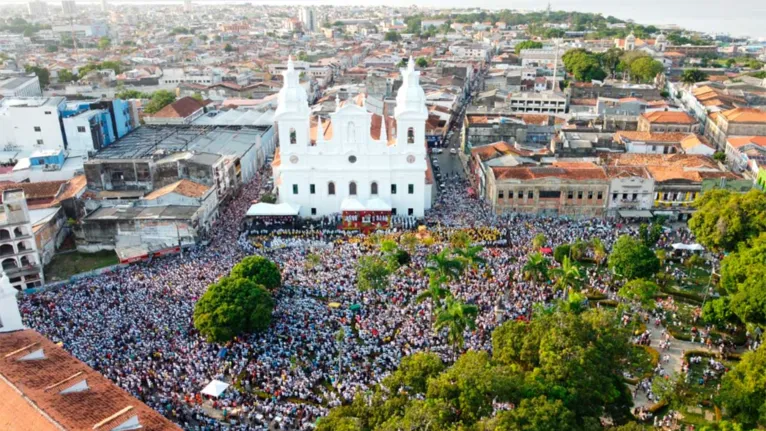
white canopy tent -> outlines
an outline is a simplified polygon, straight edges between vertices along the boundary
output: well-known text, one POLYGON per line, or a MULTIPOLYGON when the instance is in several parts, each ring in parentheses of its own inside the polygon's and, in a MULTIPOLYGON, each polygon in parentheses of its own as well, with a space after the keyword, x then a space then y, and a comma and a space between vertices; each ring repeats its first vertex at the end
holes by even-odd
POLYGON ((213 380, 200 392, 203 394, 212 396, 218 398, 229 386, 229 384, 218 380, 213 380))
POLYGON ((696 244, 690 244, 676 243, 671 245, 674 250, 682 250, 699 251, 703 251, 704 247, 699 244, 695 243, 696 244))
POLYGON ((340 207, 341 211, 365 211, 366 207, 357 199, 353 198, 345 198, 342 202, 340 207))
POLYGON ((246 216, 254 217, 261 216, 295 216, 299 215, 300 205, 293 205, 288 203, 274 204, 260 202, 253 205, 247 210, 246 216))

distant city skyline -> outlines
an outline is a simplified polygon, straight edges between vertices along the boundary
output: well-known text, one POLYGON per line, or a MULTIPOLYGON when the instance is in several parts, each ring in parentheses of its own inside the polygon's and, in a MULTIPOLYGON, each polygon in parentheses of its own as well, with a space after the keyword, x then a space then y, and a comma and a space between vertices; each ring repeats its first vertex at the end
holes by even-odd
MULTIPOLYGON (((557 10, 600 13, 606 16, 611 15, 623 20, 632 20, 640 24, 668 25, 674 24, 690 30, 714 33, 723 33, 735 36, 747 36, 766 40, 766 2, 755 0, 743 0, 734 7, 725 2, 710 0, 682 0, 678 1, 658 0, 644 0, 637 2, 617 2, 610 0, 556 0, 551 2, 552 10, 557 10)), ((195 4, 237 4, 250 3, 260 5, 311 5, 360 6, 356 0, 195 0, 195 4)), ((426 8, 469 8, 479 7, 462 0, 423 0, 416 2, 409 0, 369 1, 365 6, 409 7, 414 5, 426 8)), ((481 9, 492 10, 510 9, 525 10, 544 10, 548 4, 548 0, 519 0, 510 2, 498 0, 488 0, 481 5, 481 9)), ((184 0, 110 0, 109 4, 174 4, 183 5, 184 0)), ((0 4, 27 4, 26 0, 0 0, 0 4)), ((88 4, 99 5, 101 0, 77 0, 77 4, 88 4)), ((60 1, 46 1, 50 4, 61 5, 60 1)))

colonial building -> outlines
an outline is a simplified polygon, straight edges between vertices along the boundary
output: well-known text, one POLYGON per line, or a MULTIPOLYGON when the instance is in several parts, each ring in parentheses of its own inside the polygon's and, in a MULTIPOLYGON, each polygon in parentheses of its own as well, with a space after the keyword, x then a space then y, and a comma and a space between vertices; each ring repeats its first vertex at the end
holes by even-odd
POLYGON ((371 114, 364 108, 348 101, 343 106, 336 100, 336 110, 326 119, 318 118, 313 124, 305 90, 298 84, 298 74, 291 59, 284 74, 284 86, 278 96, 278 108, 275 115, 280 145, 273 163, 275 182, 278 192, 278 202, 298 207, 300 217, 316 217, 343 213, 343 217, 367 217, 368 213, 422 217, 431 204, 432 186, 426 152, 425 130, 428 113, 425 103, 425 94, 419 83, 419 72, 414 69, 414 62, 411 58, 406 69, 401 70, 403 83, 397 94, 394 116, 371 114))
POLYGON ((726 111, 710 113, 709 119, 706 123, 705 135, 720 150, 725 150, 727 141, 730 137, 759 136, 766 136, 766 112, 755 108, 735 108, 726 111))
POLYGON ((638 120, 638 131, 657 133, 674 132, 693 133, 697 131, 698 125, 695 119, 685 112, 677 111, 655 111, 642 114, 638 120))

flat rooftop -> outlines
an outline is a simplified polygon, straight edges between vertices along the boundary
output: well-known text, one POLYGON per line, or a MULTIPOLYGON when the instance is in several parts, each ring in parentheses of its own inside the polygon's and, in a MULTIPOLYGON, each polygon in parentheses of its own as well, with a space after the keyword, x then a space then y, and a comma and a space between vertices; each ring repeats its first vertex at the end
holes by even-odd
POLYGON ((226 156, 230 155, 241 157, 257 142, 258 137, 268 131, 272 126, 251 126, 247 127, 229 126, 144 126, 140 127, 98 152, 93 159, 132 159, 151 158, 154 154, 164 156, 183 151, 194 151, 204 153, 212 153, 226 156))
POLYGON ((102 207, 85 217, 84 220, 89 221, 124 220, 188 220, 201 208, 197 206, 187 206, 167 205, 165 206, 141 207, 102 207))

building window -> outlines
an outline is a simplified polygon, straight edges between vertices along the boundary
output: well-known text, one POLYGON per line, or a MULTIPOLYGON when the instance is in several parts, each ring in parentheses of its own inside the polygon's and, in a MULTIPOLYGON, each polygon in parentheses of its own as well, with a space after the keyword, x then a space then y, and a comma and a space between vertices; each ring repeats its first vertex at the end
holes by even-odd
POLYGON ((357 157, 353 155, 352 155, 348 157, 348 161, 351 163, 355 163, 357 161, 357 157))
POLYGON ((637 200, 638 195, 637 193, 633 193, 632 196, 632 200, 635 201, 637 200))
POLYGON ((588 200, 592 200, 593 198, 593 191, 588 191, 588 200))
POLYGON ((414 209, 412 208, 408 208, 408 215, 410 216, 414 215, 414 209))
POLYGON ((622 198, 622 200, 626 200, 628 199, 628 195, 627 193, 623 193, 622 198))
POLYGON ((37 132, 41 132, 41 127, 39 126, 34 126, 34 131, 37 132))
POLYGON ((574 192, 570 190, 569 192, 568 190, 567 198, 570 200, 574 198, 574 192))
POLYGON ((597 200, 602 200, 603 198, 603 192, 599 191, 597 194, 597 200))
POLYGON ((523 197, 523 191, 518 191, 517 195, 518 199, 522 199, 523 197))
POLYGON ((378 184, 375 182, 374 181, 371 185, 370 190, 371 195, 377 195, 378 193, 378 184))
POLYGON ((77 130, 80 133, 84 133, 86 132, 86 128, 83 126, 79 126, 78 125, 77 130))
POLYGON ((295 128, 290 127, 289 136, 290 144, 296 144, 297 142, 297 134, 295 128))
POLYGON ((392 184, 391 187, 391 194, 397 194, 397 188, 396 184, 392 184))
POLYGON ((504 190, 503 192, 502 190, 498 192, 498 199, 504 199, 504 190))
POLYGON ((298 193, 298 186, 297 184, 293 184, 292 189, 294 195, 297 195, 298 193))
POLYGON ((36 139, 36 142, 38 146, 42 146, 44 145, 44 141, 42 139, 38 139, 37 141, 36 139))
POLYGON ((583 193, 582 191, 578 191, 577 198, 578 200, 582 200, 583 198, 583 193))
POLYGON ((44 114, 46 115, 50 115, 53 113, 50 111, 44 111, 44 114))
POLYGON ((310 184, 310 194, 312 194, 312 195, 316 193, 315 189, 315 185, 314 184, 310 184))
POLYGON ((333 182, 329 182, 328 185, 328 195, 335 195, 335 185, 333 182))
POLYGON ((613 193, 612 198, 613 201, 616 201, 618 198, 618 193, 613 193))
POLYGON ((349 195, 355 196, 357 193, 357 186, 355 182, 350 182, 349 185, 349 195))
POLYGON ((317 214, 317 209, 315 208, 311 208, 311 215, 314 216, 317 214))
POLYGON ((414 184, 409 184, 408 187, 408 194, 414 194, 414 184))
POLYGON ((410 127, 407 131, 407 142, 408 144, 412 144, 416 141, 415 140, 414 128, 410 127))
POLYGON ((530 191, 532 190, 528 191, 527 195, 528 199, 533 199, 534 195, 534 191, 530 191))
POLYGON ((396 208, 392 208, 391 213, 393 215, 397 215, 397 210, 396 208))

